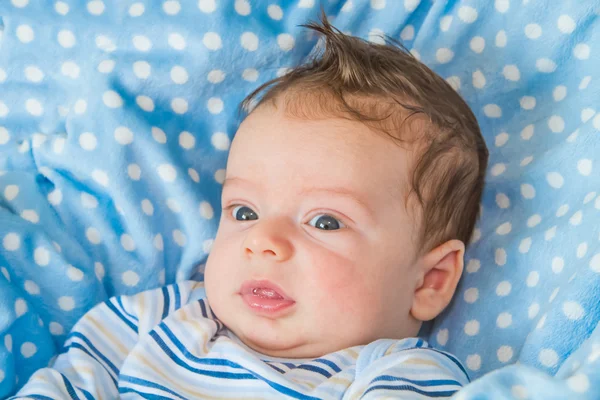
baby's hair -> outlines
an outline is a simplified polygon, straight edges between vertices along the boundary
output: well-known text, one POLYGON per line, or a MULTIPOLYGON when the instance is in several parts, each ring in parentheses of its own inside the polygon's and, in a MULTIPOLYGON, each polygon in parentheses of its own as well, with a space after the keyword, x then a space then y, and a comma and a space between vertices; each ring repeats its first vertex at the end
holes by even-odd
POLYGON ((267 102, 283 102, 287 114, 302 118, 316 118, 339 117, 362 122, 374 130, 388 135, 400 145, 409 144, 413 160, 413 167, 405 200, 408 206, 411 193, 419 201, 415 209, 420 217, 420 230, 418 240, 423 253, 450 239, 458 239, 468 245, 478 216, 488 158, 488 151, 475 117, 468 105, 447 82, 418 60, 397 41, 385 37, 386 44, 373 43, 347 35, 331 25, 323 12, 320 23, 313 22, 303 26, 323 35, 319 50, 304 63, 284 75, 261 85, 242 102, 242 109, 253 109, 267 102))

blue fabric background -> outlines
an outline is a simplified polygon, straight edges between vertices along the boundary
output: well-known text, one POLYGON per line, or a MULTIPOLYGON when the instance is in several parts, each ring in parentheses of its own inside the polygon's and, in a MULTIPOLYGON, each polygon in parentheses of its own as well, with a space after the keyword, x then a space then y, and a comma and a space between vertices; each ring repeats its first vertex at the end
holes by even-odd
MULTIPOLYGON (((4 0, 0 5, 3 30, 0 42, 0 398, 15 391, 35 369, 46 365, 60 347, 73 323, 93 305, 114 295, 131 293, 192 277, 199 278, 218 224, 220 190, 229 144, 239 122, 238 103, 251 89, 302 61, 316 41, 297 26, 317 17, 320 1, 226 1, 4 0)), ((322 5, 340 30, 378 42, 382 32, 403 41, 414 54, 445 78, 468 100, 479 120, 491 153, 481 218, 466 258, 465 275, 452 306, 432 326, 430 343, 457 354, 475 379, 494 370, 459 393, 461 398, 600 398, 600 307, 600 112, 600 74, 600 1, 564 2, 513 0, 434 1, 430 0, 327 0, 322 5)))

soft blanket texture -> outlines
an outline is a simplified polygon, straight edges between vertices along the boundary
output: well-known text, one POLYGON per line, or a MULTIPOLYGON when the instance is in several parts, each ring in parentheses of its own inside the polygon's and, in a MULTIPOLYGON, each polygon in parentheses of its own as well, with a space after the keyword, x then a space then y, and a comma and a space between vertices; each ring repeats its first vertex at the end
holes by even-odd
MULTIPOLYGON (((298 25, 318 16, 319 0, 278 1, 216 0, 119 1, 115 0, 69 1, 2 0, 0 6, 3 29, 0 46, 0 398, 11 393, 58 352, 71 326, 96 303, 118 294, 128 294, 193 277, 199 278, 218 225, 220 189, 229 145, 239 122, 238 103, 249 91, 303 59, 316 44, 298 25)), ((600 114, 596 113, 600 96, 600 25, 600 1, 568 2, 513 0, 433 1, 429 0, 328 0, 321 3, 339 29, 378 42, 382 32, 403 41, 414 54, 449 81, 473 107, 490 148, 490 165, 480 221, 467 254, 463 281, 452 305, 431 327, 429 342, 459 356, 474 379, 495 370, 459 392, 463 398, 600 398, 600 305, 600 114)))

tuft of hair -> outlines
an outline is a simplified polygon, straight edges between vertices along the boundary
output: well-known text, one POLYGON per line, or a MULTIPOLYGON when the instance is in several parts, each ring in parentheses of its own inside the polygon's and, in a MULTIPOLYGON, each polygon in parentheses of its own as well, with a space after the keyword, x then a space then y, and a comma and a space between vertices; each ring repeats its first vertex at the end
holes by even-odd
POLYGON ((366 124, 373 130, 387 135, 400 145, 410 145, 414 160, 405 201, 408 207, 410 198, 416 199, 415 215, 419 216, 419 235, 418 239, 423 254, 450 239, 458 239, 468 245, 478 217, 488 159, 488 151, 476 119, 470 108, 457 92, 443 79, 413 56, 402 44, 388 37, 385 44, 377 44, 344 34, 329 23, 323 12, 320 23, 313 22, 303 26, 319 33, 321 37, 317 52, 304 63, 282 76, 264 83, 242 101, 242 109, 251 110, 267 102, 283 102, 286 112, 301 118, 315 118, 336 117, 350 119, 366 124))

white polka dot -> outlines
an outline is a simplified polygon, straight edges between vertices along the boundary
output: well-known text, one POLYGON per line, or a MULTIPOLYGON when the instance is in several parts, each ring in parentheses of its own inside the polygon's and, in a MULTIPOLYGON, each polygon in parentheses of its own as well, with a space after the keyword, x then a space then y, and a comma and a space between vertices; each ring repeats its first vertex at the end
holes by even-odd
POLYGON ((218 114, 222 112, 224 107, 223 101, 219 98, 217 97, 213 97, 209 99, 207 103, 207 107, 210 113, 213 114, 218 114))
POLYGON ((567 92, 567 88, 565 86, 561 85, 558 85, 553 91, 553 97, 555 101, 559 101, 563 100, 566 96, 567 92))
POLYGON ((510 1, 508 0, 495 0, 495 7, 497 11, 501 13, 505 13, 509 9, 510 5, 510 1))
POLYGON ((505 222, 496 228, 496 233, 500 235, 505 235, 511 232, 512 228, 512 226, 510 222, 505 222))
POLYGON ((25 140, 19 145, 18 150, 21 153, 25 153, 29 151, 30 149, 30 144, 29 140, 25 140))
POLYGON ((29 0, 13 0, 11 1, 13 5, 13 6, 19 8, 23 8, 27 6, 29 2, 29 0))
POLYGON ((440 30, 444 31, 442 32, 447 32, 449 29, 451 25, 453 18, 453 16, 450 16, 446 15, 448 16, 443 16, 440 20, 440 30))
POLYGON ((478 334, 479 333, 480 325, 479 321, 475 320, 470 320, 465 324, 464 329, 465 334, 469 336, 473 336, 478 334))
POLYGON ((584 176, 588 176, 591 174, 592 170, 592 160, 588 159, 580 159, 577 164, 577 168, 580 174, 584 176))
POLYGON ((526 283, 528 287, 536 287, 539 281, 539 272, 535 271, 533 271, 529 273, 527 278, 526 283))
POLYGON ((410 50, 411 55, 416 59, 418 60, 422 60, 421 59, 420 53, 417 50, 413 48, 413 49, 410 50))
POLYGON ((521 193, 523 197, 527 199, 531 199, 535 197, 536 193, 535 188, 530 184, 522 184, 521 187, 521 193))
POLYGON ((39 221, 39 216, 36 211, 32 210, 22 210, 20 217, 32 223, 37 224, 39 221))
POLYGON ((34 260, 37 265, 40 266, 44 267, 48 265, 50 261, 50 253, 46 248, 42 247, 37 247, 34 251, 34 260))
POLYGON ((200 177, 198 173, 195 169, 191 168, 188 169, 188 174, 193 181, 197 183, 200 181, 200 177))
POLYGON ((97 279, 101 281, 104 277, 105 275, 105 271, 104 267, 101 263, 97 262, 95 262, 94 266, 95 274, 97 278, 97 279))
POLYGON ((199 0, 198 2, 198 6, 200 10, 204 13, 211 13, 215 11, 216 9, 216 5, 215 0, 199 0))
POLYGON ((97 145, 97 141, 96 137, 93 133, 87 132, 83 133, 79 136, 79 143, 80 145, 84 150, 91 151, 95 149, 97 145))
POLYGON ((573 32, 576 28, 576 24, 574 20, 568 15, 562 15, 558 18, 557 25, 558 27, 561 32, 565 34, 569 34, 573 32))
POLYGON ((470 243, 476 243, 481 237, 481 231, 479 228, 475 228, 470 239, 470 243))
POLYGON ((370 0, 370 5, 372 9, 379 10, 384 9, 386 6, 386 0, 370 0))
POLYGON ((163 239, 161 234, 157 234, 154 238, 153 243, 154 247, 159 251, 163 251, 164 249, 164 244, 163 239))
POLYGON ((454 54, 451 49, 445 48, 441 48, 436 51, 436 59, 439 63, 444 64, 448 63, 449 62, 453 59, 454 55, 454 54))
POLYGON ((512 325, 512 316, 510 313, 506 312, 502 312, 497 318, 496 323, 497 327, 504 329, 512 325))
POLYGON ((87 8, 89 13, 95 15, 101 15, 104 11, 105 7, 103 2, 99 0, 94 0, 87 3, 87 8))
POLYGON ((152 135, 155 141, 161 144, 165 144, 167 142, 167 138, 165 133, 164 132, 164 131, 157 127, 152 127, 151 129, 152 135))
POLYGON ((235 3, 234 7, 236 12, 240 15, 245 16, 249 15, 251 11, 251 7, 249 1, 247 0, 236 0, 235 3))
POLYGON ((115 61, 113 60, 104 60, 99 63, 97 68, 99 72, 106 74, 107 74, 113 71, 115 65, 115 61))
POLYGON ((60 335, 64 334, 64 330, 63 326, 56 322, 50 322, 49 327, 50 333, 53 335, 60 335))
POLYGON ((559 274, 563 270, 564 266, 564 259, 561 257, 554 257, 551 264, 552 270, 555 274, 559 274))
POLYGON ((564 179, 560 173, 556 172, 551 172, 546 175, 546 179, 549 185, 554 188, 558 189, 562 187, 564 183, 564 179))
POLYGON ((222 43, 221 38, 217 33, 213 32, 207 32, 203 37, 203 43, 206 48, 212 51, 216 51, 222 47, 222 43))
POLYGON ((542 58, 537 60, 536 61, 536 67, 538 71, 545 73, 550 73, 554 72, 557 66, 556 66, 555 62, 547 58, 542 58))
POLYGON ((534 303, 530 305, 528 309, 528 317, 529 319, 533 319, 538 313, 540 309, 540 307, 538 303, 534 303))
POLYGON ((504 209, 508 208, 510 205, 510 199, 503 193, 498 193, 496 196, 496 204, 497 204, 499 208, 504 209))
POLYGON ((410 25, 406 25, 401 32, 400 36, 401 40, 406 41, 410 41, 414 39, 415 31, 414 26, 410 25))
POLYGON ((161 179, 167 182, 174 182, 177 176, 177 172, 175 168, 170 164, 162 164, 158 166, 157 171, 161 179))
POLYGON ((133 132, 128 128, 123 126, 120 126, 115 129, 114 133, 114 137, 117 142, 122 145, 127 145, 132 143, 134 138, 133 136, 133 132))
POLYGON ((149 51, 152 47, 152 43, 148 37, 141 35, 137 35, 133 37, 132 42, 135 48, 140 51, 145 52, 149 51))
POLYGON ((566 141, 571 143, 576 140, 577 136, 578 136, 579 130, 577 129, 567 137, 566 141))
POLYGON ((545 233, 544 238, 546 241, 550 241, 551 240, 555 237, 557 228, 557 226, 553 226, 552 228, 548 229, 545 233))
POLYGON ((171 102, 171 107, 174 112, 178 114, 183 114, 187 112, 188 110, 188 104, 186 100, 182 98, 174 98, 171 102))
POLYGON ((300 0, 298 4, 298 8, 313 8, 315 3, 315 0, 300 0))
POLYGON ((55 189, 55 190, 49 193, 47 197, 48 201, 53 205, 55 206, 59 205, 62 201, 63 197, 62 192, 60 189, 55 189))
POLYGON ((294 48, 295 44, 295 40, 293 36, 289 34, 281 34, 277 36, 277 42, 280 49, 287 52, 294 48))
POLYGON ((179 247, 184 247, 187 241, 186 235, 179 230, 174 230, 172 234, 173 234, 173 239, 177 245, 181 246, 179 247))
POLYGON ((504 132, 502 132, 495 137, 495 146, 497 147, 501 147, 505 145, 509 139, 509 137, 508 133, 504 132))
POLYGON ((577 225, 581 224, 583 215, 581 210, 579 210, 572 215, 569 221, 571 225, 577 226, 577 225))
POLYGON ((192 149, 195 145, 195 137, 190 133, 186 131, 184 131, 180 133, 179 138, 179 144, 182 148, 187 149, 192 149))
POLYGON ((61 137, 59 137, 55 139, 53 145, 53 149, 54 153, 59 154, 60 154, 63 152, 65 143, 66 142, 65 138, 61 137))
POLYGON ((512 64, 510 65, 506 65, 503 69, 503 74, 506 79, 512 81, 518 81, 520 78, 520 72, 517 66, 512 64))
POLYGON ((489 104, 483 107, 483 109, 486 116, 492 118, 498 118, 502 116, 502 111, 500 107, 498 105, 494 104, 489 104))
POLYGON ((521 138, 524 140, 530 140, 534 133, 534 125, 532 124, 528 125, 521 131, 521 138))
POLYGON ((20 248, 21 240, 19 235, 11 232, 11 233, 6 234, 3 239, 3 247, 8 251, 15 251, 19 249, 20 248))
POLYGON ((561 288, 555 288, 555 289, 551 294, 548 301, 551 302, 553 302, 557 295, 560 289, 561 288))
POLYGON ((585 242, 581 243, 580 243, 577 248, 576 253, 577 258, 581 259, 582 258, 586 255, 588 247, 587 243, 585 242))
POLYGON ((591 76, 585 76, 581 81, 578 87, 581 91, 582 90, 586 89, 591 81, 591 76))
POLYGON ((459 77, 457 76, 451 76, 446 79, 446 80, 455 91, 459 91, 461 86, 461 82, 459 77))
POLYGON ((57 36, 57 39, 60 45, 64 48, 72 48, 76 43, 76 39, 74 35, 71 31, 67 30, 60 30, 57 36))
POLYGON ((152 204, 149 199, 143 199, 141 203, 142 210, 145 214, 149 216, 153 215, 154 211, 154 208, 152 204))
POLYGON ((11 201, 15 199, 18 196, 19 192, 19 186, 15 185, 7 185, 4 190, 4 196, 6 200, 11 201))
POLYGON ((106 172, 101 170, 93 170, 92 173, 92 178, 98 183, 103 186, 108 186, 109 182, 109 178, 106 172))
POLYGON ((40 289, 38 285, 34 282, 30 280, 26 280, 24 284, 24 287, 27 292, 31 295, 37 295, 40 293, 40 289))
POLYGON ((220 169, 216 171, 215 172, 214 177, 215 181, 219 183, 219 184, 223 184, 224 181, 226 176, 226 170, 224 169, 220 169))
POLYGON ((472 23, 477 19, 478 15, 478 13, 476 9, 472 7, 467 6, 463 6, 459 8, 458 12, 458 16, 463 22, 468 23, 472 23))
POLYGON ((520 242, 519 247, 519 252, 523 254, 527 253, 530 249, 531 247, 532 241, 531 237, 527 237, 520 242))
POLYGON ((223 71, 219 70, 211 70, 207 76, 208 81, 214 84, 215 84, 219 83, 223 81, 225 77, 225 73, 223 71))
POLYGON ((594 117, 593 121, 593 125, 596 130, 600 130, 600 113, 599 113, 594 117))
POLYGON ((596 113, 594 109, 590 108, 586 108, 581 111, 581 119, 584 123, 590 120, 596 113))
POLYGON ((83 280, 84 276, 83 271, 70 265, 67 269, 67 274, 68 278, 72 281, 76 281, 77 282, 83 280))
MULTIPOLYGON (((0 101, 0 118, 3 118, 7 116, 9 112, 9 108, 7 107, 5 103, 0 101)), ((1 141, 0 144, 2 144, 1 141)), ((0 141, 2 140, 1 138, 0 141)))
POLYGON ((529 24, 525 26, 525 35, 530 39, 537 39, 541 36, 542 32, 542 29, 540 25, 536 24, 529 24))
POLYGON ((230 144, 230 140, 226 133, 221 132, 217 132, 212 135, 211 140, 212 145, 218 150, 220 150, 225 151, 229 149, 230 144))
POLYGON ((25 69, 25 76, 27 80, 37 83, 41 81, 44 77, 44 74, 38 67, 34 66, 27 66, 25 69))
POLYGON ((103 51, 109 53, 115 51, 117 48, 113 41, 108 37, 104 35, 97 35, 95 38, 95 43, 98 48, 103 51))
POLYGON ((184 84, 188 81, 189 77, 187 72, 186 69, 180 66, 176 66, 171 69, 170 75, 173 82, 177 84, 184 84))
POLYGON ((436 336, 436 340, 439 345, 444 346, 445 346, 448 340, 449 334, 449 333, 448 329, 442 329, 440 330, 439 330, 436 336))
POLYGON ((531 110, 535 108, 536 104, 536 100, 534 97, 530 96, 525 96, 520 99, 520 106, 525 110, 531 110))
POLYGON ((139 282, 140 279, 138 274, 134 271, 128 270, 122 274, 122 281, 126 286, 130 286, 131 287, 136 286, 139 282))
POLYGON ((21 346, 20 351, 23 357, 26 358, 30 358, 36 354, 37 352, 37 347, 34 343, 30 342, 24 342, 21 346))
POLYGON ((509 281, 504 281, 497 285, 496 290, 496 294, 499 296, 506 296, 511 293, 512 286, 509 281))
POLYGON ((101 243, 102 239, 101 238, 100 232, 95 228, 91 227, 86 230, 86 237, 89 242, 96 245, 101 243))
POLYGON ((481 366, 481 358, 479 354, 474 354, 467 356, 466 362, 467 366, 470 370, 475 371, 479 370, 481 366))
POLYGON ((55 11, 60 14, 64 16, 65 15, 69 12, 69 5, 62 1, 57 1, 55 4, 55 11))
POLYGON ((581 60, 585 60, 589 58, 590 54, 590 46, 584 43, 580 43, 575 46, 573 50, 573 54, 577 59, 581 60))
POLYGON ((268 14, 271 19, 276 20, 281 20, 283 17, 283 12, 280 6, 276 5, 269 5, 267 9, 268 14))
POLYGON ((531 228, 536 226, 540 223, 542 219, 540 215, 539 214, 535 214, 528 218, 527 222, 527 226, 531 228))
POLYGON ((112 108, 117 108, 122 107, 123 103, 123 101, 121 97, 117 92, 110 90, 103 93, 103 102, 107 107, 112 108))
POLYGON ((506 165, 502 163, 498 163, 498 164, 493 165, 491 169, 491 174, 494 176, 498 176, 505 172, 506 170, 506 165))
POLYGON ((18 298, 15 302, 15 313, 17 318, 25 314, 28 310, 28 308, 27 304, 24 299, 18 298))
POLYGON ((466 269, 467 273, 473 273, 477 272, 480 268, 480 261, 477 259, 472 259, 468 261, 466 269))
POLYGON ((29 43, 34 40, 35 37, 34 32, 32 29, 29 25, 19 25, 16 30, 17 38, 23 43, 29 43))
POLYGON ((501 346, 497 351, 497 357, 499 361, 505 363, 511 360, 513 356, 513 351, 512 347, 508 346, 504 345, 506 346, 501 346))
POLYGON ((75 302, 72 296, 63 296, 58 299, 58 304, 60 308, 64 311, 70 311, 74 309, 75 307, 75 302))
POLYGON ((214 215, 214 212, 212 207, 209 202, 204 201, 200 203, 199 210, 201 217, 205 219, 212 219, 214 215))
POLYGON ((133 65, 133 71, 136 76, 141 79, 146 79, 150 76, 151 72, 151 66, 148 62, 144 61, 136 61, 133 65))
POLYGON ((477 288, 470 288, 464 291, 464 299, 466 302, 471 304, 478 300, 479 292, 477 288))
POLYGON ((42 104, 36 99, 27 99, 25 105, 26 109, 31 115, 36 116, 40 116, 43 114, 44 110, 42 104))
POLYGON ((181 9, 181 7, 178 1, 174 0, 168 0, 163 3, 163 10, 166 14, 171 15, 175 15, 179 13, 181 9))
POLYGON ((84 114, 87 108, 87 102, 83 99, 78 99, 75 103, 73 108, 74 108, 75 113, 79 115, 84 114))
POLYGON ((484 38, 480 36, 475 36, 470 42, 470 47, 473 52, 478 53, 482 53, 485 47, 485 42, 484 38))
POLYGON ((167 206, 172 212, 176 213, 180 213, 182 210, 182 209, 180 205, 176 199, 170 198, 166 201, 167 206))
POLYGON ((181 34, 177 33, 170 33, 168 37, 168 45, 177 50, 181 50, 185 49, 186 45, 186 43, 185 39, 181 34))
POLYGON ((409 12, 413 12, 417 8, 420 3, 421 0, 404 0, 404 8, 409 12))
POLYGON ((142 15, 145 11, 145 8, 144 4, 140 3, 135 3, 130 6, 130 7, 128 11, 130 16, 134 17, 138 17, 142 15))
POLYGON ((591 268, 593 272, 600 273, 600 253, 596 253, 591 259, 589 264, 590 270, 591 268))
POLYGON ((588 391, 590 386, 589 379, 585 374, 579 373, 574 375, 567 379, 567 384, 571 390, 577 393, 584 393, 588 391))
POLYGON ((132 180, 136 181, 140 180, 141 176, 141 169, 139 165, 135 164, 130 164, 127 169, 128 173, 128 175, 132 180))
POLYGON ((255 51, 258 49, 259 41, 258 37, 253 33, 251 32, 245 32, 241 35, 240 40, 240 42, 243 48, 249 51, 255 51))
POLYGON ((495 38, 495 45, 500 48, 504 48, 506 46, 507 42, 507 38, 506 33, 504 30, 500 30, 497 34, 495 38))
POLYGON ((252 68, 248 68, 250 69, 245 69, 242 74, 242 78, 247 81, 251 82, 255 82, 258 78, 259 77, 259 73, 256 69, 252 68))
POLYGON ((136 249, 136 245, 132 237, 128 234, 122 234, 120 240, 121 244, 123 248, 127 251, 131 252, 135 250, 136 249))
POLYGON ((143 110, 147 112, 151 112, 154 111, 155 106, 153 101, 150 97, 142 95, 140 95, 136 97, 136 104, 143 110))

